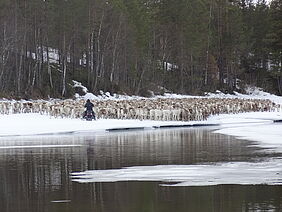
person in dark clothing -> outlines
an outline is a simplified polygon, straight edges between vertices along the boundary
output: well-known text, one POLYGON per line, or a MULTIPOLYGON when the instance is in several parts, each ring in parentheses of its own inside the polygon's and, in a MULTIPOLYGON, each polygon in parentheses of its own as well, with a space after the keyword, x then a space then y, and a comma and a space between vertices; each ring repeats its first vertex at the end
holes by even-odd
POLYGON ((95 116, 95 114, 93 110, 94 104, 92 103, 91 102, 89 99, 87 99, 86 104, 84 106, 86 109, 85 113, 84 111, 84 116, 82 117, 86 118, 87 112, 91 112, 92 115, 94 120, 96 119, 95 116))

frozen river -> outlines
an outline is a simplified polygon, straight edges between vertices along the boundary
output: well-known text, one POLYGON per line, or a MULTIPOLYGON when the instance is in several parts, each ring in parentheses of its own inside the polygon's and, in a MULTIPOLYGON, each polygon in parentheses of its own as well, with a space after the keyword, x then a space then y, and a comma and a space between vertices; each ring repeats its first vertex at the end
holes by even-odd
POLYGON ((256 142, 236 139, 230 136, 214 133, 215 128, 181 128, 177 129, 161 129, 141 131, 98 133, 66 134, 47 136, 11 137, 1 137, 0 142, 0 212, 93 212, 127 212, 160 211, 164 212, 209 211, 282 211, 282 205, 282 162, 282 154, 278 151, 274 151, 258 146, 256 142))

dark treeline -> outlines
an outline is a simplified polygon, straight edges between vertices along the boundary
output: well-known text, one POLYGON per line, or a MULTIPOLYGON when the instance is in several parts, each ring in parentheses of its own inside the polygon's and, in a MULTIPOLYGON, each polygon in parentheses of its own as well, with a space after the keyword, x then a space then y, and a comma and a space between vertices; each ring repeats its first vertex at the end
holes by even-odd
POLYGON ((282 51, 282 0, 273 0, 269 5, 264 1, 253 2, 251 0, 94 0, 0 0, 0 97, 34 98, 39 97, 68 97, 73 95, 72 80, 80 81, 94 93, 100 90, 133 94, 146 95, 148 90, 162 92, 163 88, 179 93, 199 94, 204 91, 211 91, 217 89, 228 91, 236 90, 236 82, 240 82, 259 86, 281 95, 282 91, 282 77, 281 73, 282 51))

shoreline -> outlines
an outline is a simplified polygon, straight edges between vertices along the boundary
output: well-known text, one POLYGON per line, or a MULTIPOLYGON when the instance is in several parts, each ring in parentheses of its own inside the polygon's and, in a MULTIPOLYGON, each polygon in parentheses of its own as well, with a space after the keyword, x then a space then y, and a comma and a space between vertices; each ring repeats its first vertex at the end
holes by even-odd
POLYGON ((200 127, 219 127, 214 131, 217 133, 232 135, 241 138, 256 141, 262 141, 262 136, 266 141, 266 143, 273 143, 272 140, 277 144, 281 140, 282 134, 282 112, 249 112, 251 113, 228 114, 215 115, 210 117, 205 121, 191 121, 187 122, 177 121, 126 120, 110 119, 99 119, 95 121, 88 121, 79 119, 61 118, 56 118, 44 115, 33 113, 6 115, 0 115, 0 138, 10 137, 31 136, 56 135, 89 132, 93 133, 102 132, 127 131, 153 129, 179 128, 200 127), (269 127, 270 124, 276 127, 269 127))

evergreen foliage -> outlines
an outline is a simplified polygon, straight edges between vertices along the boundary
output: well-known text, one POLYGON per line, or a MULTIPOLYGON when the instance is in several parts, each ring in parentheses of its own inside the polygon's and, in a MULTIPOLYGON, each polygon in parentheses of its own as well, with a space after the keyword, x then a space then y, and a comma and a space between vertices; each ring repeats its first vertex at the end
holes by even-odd
POLYGON ((263 0, 255 3, 251 0, 183 0, 174 1, 168 0, 83 0, 16 0, 12 1, 2 0, 0 4, 0 97, 26 98, 49 97, 69 97, 73 95, 71 84, 72 80, 80 81, 94 93, 100 90, 115 92, 125 92, 129 94, 147 95, 149 90, 161 93, 166 89, 177 93, 196 94, 217 89, 224 91, 231 91, 236 89, 236 84, 239 79, 246 83, 262 87, 278 94, 282 95, 282 76, 281 72, 282 54, 282 5, 281 0, 273 0, 269 5, 263 0))

